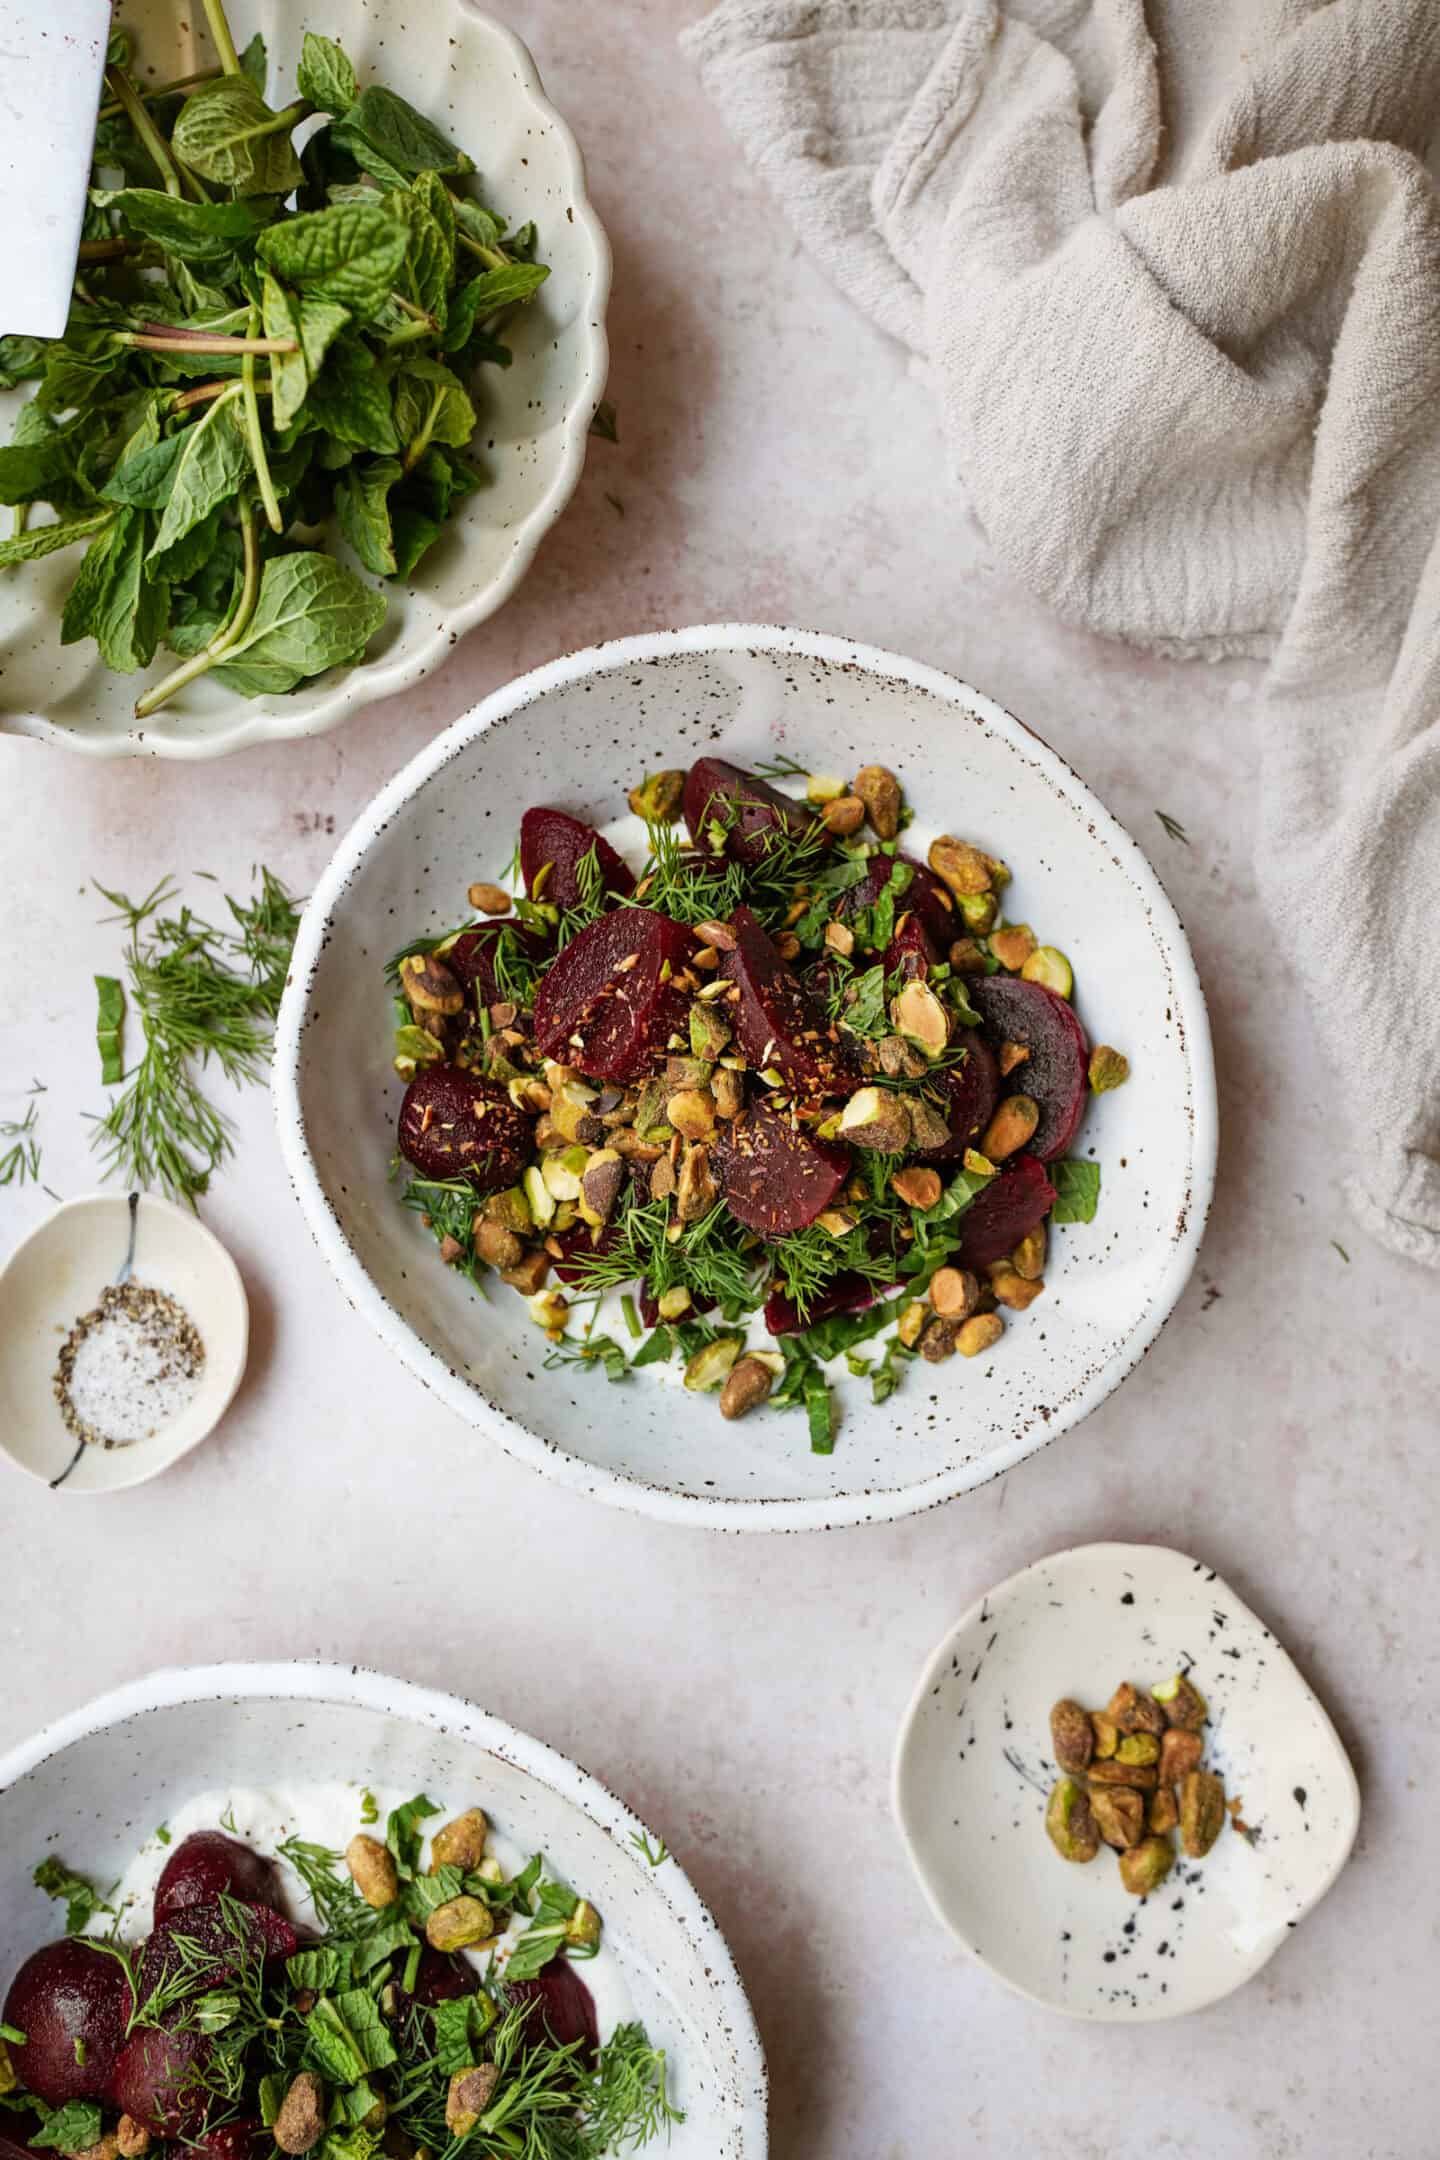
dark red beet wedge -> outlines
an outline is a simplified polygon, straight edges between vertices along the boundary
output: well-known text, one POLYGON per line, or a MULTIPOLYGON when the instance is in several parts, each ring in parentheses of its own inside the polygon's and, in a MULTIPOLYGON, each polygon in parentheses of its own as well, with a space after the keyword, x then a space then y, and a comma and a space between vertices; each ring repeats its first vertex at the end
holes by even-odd
POLYGON ((626 899, 633 891, 636 878, 615 850, 594 828, 564 811, 540 805, 527 810, 521 819, 520 862, 526 889, 531 896, 564 909, 576 904, 582 896, 576 867, 593 845, 604 891, 626 899), (537 893, 537 880, 547 864, 551 866, 537 893))
POLYGON ((419 1070, 405 1092, 398 1123, 399 1152, 425 1177, 441 1179, 466 1174, 477 1193, 501 1190, 516 1183, 533 1151, 532 1122, 512 1105, 499 1084, 451 1066, 438 1065, 419 1070))
POLYGON ((906 911, 915 915, 941 956, 947 954, 950 945, 964 929, 955 902, 944 885, 927 866, 900 852, 891 857, 878 853, 871 857, 865 878, 838 897, 836 912, 846 918, 874 904, 887 887, 895 862, 908 863, 913 874, 905 893, 895 901, 896 920, 906 911))
POLYGON ((970 1002, 982 1018, 994 1042, 1013 1041, 1027 1045, 1029 1056, 1009 1078, 1010 1088, 1034 1098, 1041 1116, 1029 1150, 1046 1163, 1065 1153, 1079 1127, 1086 1105, 1089 1046, 1083 1029, 1069 1002, 1040 984, 1012 975, 998 974, 969 984, 970 1002))
POLYGON ((75 1937, 47 1945, 28 1958, 14 1977, 4 2003, 3 2022, 27 2034, 26 2046, 12 2055, 25 2086, 47 2104, 57 2108, 73 2100, 104 2098, 124 2037, 132 2006, 130 1987, 120 1962, 75 1937))
POLYGON ((750 908, 737 907, 730 922, 736 938, 735 950, 722 954, 723 973, 740 988, 739 1002, 725 1004, 741 1048, 754 1070, 778 1069, 788 1091, 802 1107, 815 1108, 825 1097, 851 1094, 860 1081, 840 1032, 786 963, 750 908))
POLYGON ((616 1245, 618 1233, 613 1224, 604 1225, 598 1232, 582 1221, 577 1221, 568 1229, 552 1236, 548 1242, 552 1248, 557 1244, 562 1250, 562 1257, 555 1257, 553 1271, 560 1280, 568 1285, 577 1285, 585 1281, 585 1271, 579 1262, 587 1255, 603 1255, 616 1245))
MULTIPOLYGON (((0 2160, 49 2160, 48 2153, 41 2149, 37 2149, 22 2141, 22 2118, 17 2116, 11 2119, 12 2125, 10 2131, 0 2128, 0 2160)), ((31 2134, 40 2128, 38 2120, 23 2125, 31 2134)))
POLYGON ((887 976, 899 969, 907 980, 923 979, 940 958, 940 954, 917 912, 909 909, 902 917, 883 957, 883 962, 887 976))
POLYGON ((994 1182, 978 1195, 960 1221, 961 1242, 954 1264, 977 1270, 1008 1256, 1026 1233, 1043 1220, 1057 1197, 1040 1162, 1033 1156, 1020 1154, 1006 1162, 994 1182))
POLYGON ((297 1931, 281 1914, 266 1906, 232 1904, 228 1909, 218 1898, 181 1908, 156 1925, 144 1946, 137 1979, 142 1997, 147 2000, 160 1988, 200 1968, 195 1993, 222 1986, 238 1972, 248 1956, 288 1958, 298 1947, 297 1931))
POLYGON ((116 2062, 109 2096, 120 2109, 158 2136, 171 2137, 198 2129, 205 2113, 208 2094, 196 2073, 212 2051, 212 2041, 197 2032, 142 2026, 125 2043, 116 2062))
POLYGON ((503 994, 495 973, 494 952, 502 931, 513 929, 526 955, 537 965, 542 965, 550 950, 545 941, 535 933, 518 925, 511 917, 479 925, 461 934, 442 956, 444 963, 472 996, 476 1008, 500 1002, 503 994))
POLYGON ((245 1844, 216 1829, 192 1833, 172 1852, 161 1874, 154 1896, 154 1919, 158 1923, 187 1906, 207 1902, 225 1893, 244 1903, 279 1907, 281 1896, 279 1881, 273 1863, 245 1844))
POLYGON ((674 982, 695 947, 690 932, 667 918, 642 908, 618 908, 598 918, 567 945, 543 977, 535 1008, 535 1036, 542 1053, 596 1078, 623 1081, 638 1073, 654 1053, 663 1052, 670 1034, 684 1025, 690 999, 674 982))
POLYGON ((683 798, 683 815, 692 840, 708 851, 707 823, 715 817, 727 826, 726 854, 751 866, 763 860, 773 833, 783 827, 798 836, 808 831, 816 821, 814 811, 790 798, 764 780, 724 760, 706 757, 697 760, 687 774, 683 798))
POLYGON ((773 1336, 798 1332, 833 1314, 858 1312, 871 1306, 880 1294, 873 1282, 858 1272, 848 1271, 835 1277, 829 1287, 812 1303, 803 1320, 792 1300, 781 1290, 772 1290, 764 1307, 765 1326, 773 1336))
POLYGON ((849 1173, 851 1158, 847 1147, 819 1140, 763 1103, 758 1103, 724 1128, 712 1148, 712 1158, 729 1209, 743 1225, 769 1236, 805 1228, 837 1197, 849 1173))
POLYGON ((505 1994, 511 2006, 530 2005, 526 2019, 525 2045, 534 2047, 548 2040, 558 2047, 581 2041, 580 2060, 588 2067, 599 2047, 598 2021, 590 1992, 569 1959, 558 1955, 536 1978, 505 1984, 505 1994))
POLYGON ((922 1152, 924 1161, 937 1164, 959 1158, 988 1124, 999 1094, 999 1073, 995 1055, 981 1033, 974 1029, 963 1030, 958 1039, 964 1045, 966 1054, 962 1062, 944 1069, 939 1078, 949 1097, 944 1109, 949 1121, 951 1137, 942 1146, 922 1152))

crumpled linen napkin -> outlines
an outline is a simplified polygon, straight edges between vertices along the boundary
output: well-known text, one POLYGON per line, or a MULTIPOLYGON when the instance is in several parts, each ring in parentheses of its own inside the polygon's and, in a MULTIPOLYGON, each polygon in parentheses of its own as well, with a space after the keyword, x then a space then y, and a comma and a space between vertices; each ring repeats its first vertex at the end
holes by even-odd
POLYGON ((1440 1266, 1440 212, 1422 160, 1440 112, 1440 6, 1433 0, 976 0, 973 0, 727 0, 682 39, 738 143, 822 265, 859 306, 921 357, 936 384, 956 475, 996 550, 1058 613, 1095 631, 1173 655, 1269 657, 1259 721, 1262 814, 1257 869, 1274 934, 1307 988, 1334 1068, 1335 1147, 1352 1158, 1351 1198, 1368 1230, 1399 1253, 1440 1266))

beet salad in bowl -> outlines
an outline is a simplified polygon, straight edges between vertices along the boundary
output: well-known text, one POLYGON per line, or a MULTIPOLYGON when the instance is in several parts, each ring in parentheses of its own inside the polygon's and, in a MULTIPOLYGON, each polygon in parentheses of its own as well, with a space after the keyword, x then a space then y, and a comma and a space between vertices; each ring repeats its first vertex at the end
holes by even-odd
POLYGON ((346 836, 307 911, 277 1036, 276 1096, 281 1142, 305 1212, 348 1297, 445 1401, 549 1474, 610 1500, 675 1518, 757 1528, 872 1520, 961 1492, 1066 1428, 1133 1365, 1165 1317, 1193 1258, 1213 1170, 1213 1086, 1204 1008, 1178 923, 1138 850, 1051 752, 979 695, 908 663, 798 633, 703 630, 603 647, 507 687, 413 762, 346 836))

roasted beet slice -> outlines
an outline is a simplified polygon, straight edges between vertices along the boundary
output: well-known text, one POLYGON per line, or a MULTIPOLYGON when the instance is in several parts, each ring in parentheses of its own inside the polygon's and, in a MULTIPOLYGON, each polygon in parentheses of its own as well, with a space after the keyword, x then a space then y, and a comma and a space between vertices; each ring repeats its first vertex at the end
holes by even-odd
POLYGON ((1057 1197, 1040 1162, 1033 1156, 1020 1154, 1007 1161, 994 1181, 979 1194, 960 1221, 961 1242, 956 1259, 958 1265, 978 1270, 1009 1255, 1027 1232, 1043 1220, 1057 1197))
POLYGON ((882 958, 887 976, 898 970, 908 980, 924 978, 941 957, 917 911, 906 910, 882 958))
POLYGON ((12 2125, 9 2131, 0 2126, 0 2160, 49 2160, 48 2149, 37 2149, 22 2140, 22 2133, 32 2134, 41 2127, 37 2119, 22 2125, 19 2116, 12 2118, 12 2125))
POLYGON ((531 1121, 511 1104, 505 1091, 496 1083, 446 1064, 421 1069, 407 1088, 399 1116, 398 1141, 400 1152, 423 1176, 437 1179, 466 1174, 478 1194, 515 1185, 534 1149, 531 1121))
POLYGON ((761 1102, 723 1128, 711 1151, 729 1210, 746 1226, 769 1236, 805 1228, 835 1199, 850 1171, 849 1149, 818 1138, 761 1102))
POLYGON ((888 886, 895 862, 908 864, 913 874, 905 893, 894 901, 897 925, 905 911, 915 915, 942 957, 964 926, 950 892, 927 866, 898 851, 894 858, 877 852, 870 859, 865 878, 839 896, 836 912, 846 919, 874 904, 888 886))
POLYGON ((1084 1030, 1068 1001, 1044 986, 1013 975, 998 974, 969 984, 969 998, 997 1045, 1008 1040, 1026 1045, 1030 1055, 1009 1078, 1009 1086, 1030 1096, 1039 1105, 1040 1119, 1029 1149, 1046 1163, 1065 1153, 1080 1125, 1086 1102, 1089 1047, 1084 1030))
POLYGON ((511 2006, 530 2005, 526 2019, 526 2044, 533 2047, 547 2041, 560 2048, 580 2040, 579 2058, 588 2068, 599 2046, 598 2022, 592 1995, 569 1959, 558 1955, 536 1978, 505 1984, 505 1995, 511 2006))
POLYGON ((282 1893, 274 1864, 248 1845, 217 1830, 204 1830, 191 1834, 172 1852, 161 1874, 154 1896, 154 1919, 158 1923, 187 1906, 207 1902, 225 1893, 244 1903, 279 1907, 282 1893))
POLYGON ((684 1024, 689 1000, 675 980, 695 947, 689 931, 663 916, 641 908, 622 907, 599 917, 566 946, 543 977, 535 1008, 535 1037, 542 1052, 593 1077, 621 1082, 638 1073, 654 1053, 664 1051, 669 1036, 684 1024))
POLYGON ((585 1281, 585 1270, 579 1263, 585 1255, 604 1255, 618 1242, 618 1232, 613 1224, 606 1224, 596 1233, 590 1225, 578 1220, 568 1229, 554 1235, 548 1242, 552 1249, 558 1245, 562 1254, 554 1260, 554 1274, 567 1285, 578 1285, 585 1281))
POLYGON ((163 1987, 170 1988, 190 1973, 199 1973, 193 1993, 222 1986, 237 1973, 248 1957, 286 1958, 298 1948, 297 1931, 282 1915, 267 1906, 245 1905, 216 1898, 179 1909, 155 1926, 143 1949, 137 1978, 142 1998, 147 2001, 163 1987))
POLYGON ((476 1008, 500 1002, 504 994, 496 979, 494 957, 496 946, 503 931, 514 931, 524 952, 536 966, 543 965, 549 951, 548 943, 536 933, 520 925, 511 917, 482 924, 460 934, 442 955, 444 963, 472 996, 476 1008))
POLYGON ((75 1937, 44 1946, 24 1962, 12 1981, 4 2003, 3 2022, 27 2034, 25 2047, 14 2049, 15 2066, 26 2087, 51 2107, 105 2096, 132 2009, 131 1989, 119 1961, 75 1937))
POLYGON ((920 1151, 928 1163, 940 1163, 959 1158, 967 1147, 975 1145, 977 1137, 988 1123, 998 1098, 1000 1081, 995 1055, 979 1029, 962 1030, 957 1040, 964 1046, 965 1056, 958 1064, 944 1068, 939 1078, 949 1097, 944 1109, 950 1125, 950 1138, 941 1147, 920 1151))
POLYGON ((737 861, 753 865, 763 860, 774 832, 783 827, 799 837, 817 822, 814 811, 790 798, 764 780, 724 760, 702 756, 688 771, 683 798, 683 815, 692 840, 708 849, 707 825, 713 817, 727 825, 726 853, 737 861))
POLYGON ((615 850, 594 828, 564 811, 542 805, 527 810, 521 819, 520 862, 526 889, 531 896, 565 910, 582 899, 577 867, 593 845, 604 890, 622 899, 633 893, 636 878, 615 850), (538 892, 535 883, 547 864, 551 866, 538 892))
POLYGON ((118 2053, 109 2095, 123 2112, 144 2125, 153 2135, 171 2137, 196 2131, 204 2119, 208 2095, 198 2073, 214 2048, 210 2039, 196 2031, 165 2027, 139 2027, 118 2053))
POLYGON ((787 1090, 801 1106, 814 1108, 826 1097, 850 1094, 860 1081, 841 1033, 786 963, 750 908, 741 906, 730 919, 736 940, 735 950, 722 954, 723 974, 740 989, 739 1001, 725 1003, 740 1046, 754 1070, 774 1069, 782 1075, 787 1090))
POLYGON ((803 1321, 793 1301, 781 1290, 772 1290, 763 1308, 765 1324, 771 1335, 776 1336, 800 1331, 833 1314, 858 1312, 871 1306, 880 1294, 874 1283, 865 1276, 855 1271, 847 1271, 835 1277, 830 1286, 812 1303, 803 1321))

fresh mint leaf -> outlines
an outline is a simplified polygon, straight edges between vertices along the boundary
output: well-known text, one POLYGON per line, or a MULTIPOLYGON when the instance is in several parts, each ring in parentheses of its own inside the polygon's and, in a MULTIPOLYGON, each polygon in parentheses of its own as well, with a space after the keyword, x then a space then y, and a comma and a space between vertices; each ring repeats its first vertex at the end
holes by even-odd
POLYGON ((211 513, 213 508, 233 497, 250 468, 249 453, 233 391, 206 407, 202 417, 184 432, 159 527, 147 557, 154 575, 160 570, 166 551, 211 513))
POLYGON ((478 1992, 436 2004, 432 2012, 437 2066, 442 2076, 447 2078, 479 2061, 481 2047, 487 2032, 496 2021, 497 2010, 487 1995, 478 1992))
POLYGON ((22 381, 42 375, 46 364, 46 343, 40 339, 18 335, 0 335, 0 390, 12 390, 22 381))
POLYGON ((418 1870, 423 1838, 420 1825, 441 1811, 425 1794, 420 1794, 390 1813, 387 1819, 386 1842, 402 1881, 409 1881, 418 1870))
POLYGON ((65 1901, 67 1907, 65 1927, 67 1934, 80 1934, 96 1914, 112 1915, 114 1909, 100 1894, 91 1882, 67 1869, 59 1859, 52 1856, 35 1867, 32 1879, 35 1885, 53 1899, 65 1901))
POLYGON ((103 529, 112 519, 114 512, 103 508, 86 516, 35 527, 0 541, 0 568, 26 561, 38 559, 71 546, 103 529))
POLYGON ((369 85, 331 130, 332 137, 352 154, 363 169, 368 169, 366 152, 376 152, 389 168, 409 177, 426 170, 447 174, 462 174, 473 170, 473 162, 403 98, 381 85, 369 85))
POLYGON ((1101 1171, 1099 1163, 1077 1158, 1067 1158, 1048 1166, 1049 1176, 1058 1196, 1049 1218, 1053 1224, 1087 1223, 1093 1220, 1097 1211, 1101 1184, 1101 1171))
POLYGON ((66 601, 61 620, 60 642, 67 645, 88 637, 95 639, 107 666, 127 674, 151 663, 169 611, 167 587, 147 573, 146 554, 149 520, 144 510, 119 509, 90 545, 66 601))
POLYGON ((342 203, 318 212, 300 214, 265 230, 256 243, 257 256, 282 280, 306 293, 331 301, 362 317, 374 316, 385 302, 405 258, 409 238, 407 225, 378 204, 342 203))
POLYGON ((0 504, 13 505, 40 499, 49 501, 51 489, 71 476, 73 470, 74 446, 70 430, 58 429, 38 440, 17 441, 0 448, 0 504))
POLYGON ((95 2145, 101 2137, 102 2117, 99 2104, 89 2101, 72 2101, 52 2112, 39 2130, 30 2135, 29 2142, 34 2149, 56 2149, 65 2154, 77 2154, 95 2145))
POLYGON ((285 1969, 287 1985, 293 1990, 311 1990, 321 1994, 335 1987, 341 1976, 342 1959, 335 1948, 323 1947, 297 1951, 287 1960, 285 1969))
POLYGON ((263 96, 267 77, 267 56, 264 36, 257 30, 239 54, 241 70, 257 91, 263 96))
POLYGON ((397 2061, 396 2052, 376 2002, 366 1989, 349 1989, 333 1997, 323 1996, 304 2020, 311 2050, 324 2076, 336 2085, 350 2087, 371 2071, 384 2068, 397 2061))
POLYGON ((332 343, 351 320, 347 309, 321 297, 293 295, 268 271, 262 277, 261 302, 263 329, 268 338, 294 340, 301 348, 297 352, 272 355, 270 365, 272 420, 277 430, 287 429, 298 413, 332 343))
POLYGON ((175 124, 171 140, 175 156, 207 181, 233 189, 240 197, 287 194, 300 185, 303 175, 283 117, 272 112, 247 74, 225 75, 197 87, 186 99, 175 124))
POLYGON ((390 454, 398 451, 402 445, 393 416, 390 385, 370 350, 357 336, 340 337, 327 363, 312 383, 307 406, 309 417, 341 443, 353 449, 390 454))
POLYGON ((195 203, 153 188, 129 188, 115 191, 92 190, 91 201, 99 208, 114 208, 132 235, 152 240, 186 263, 221 263, 231 257, 236 247, 250 240, 270 221, 271 205, 253 200, 195 203))
POLYGON ((335 487, 335 507, 341 531, 365 567, 379 575, 394 576, 398 566, 388 493, 402 477, 403 468, 397 458, 379 458, 355 463, 342 474, 335 487))
POLYGON ((297 86, 301 95, 318 108, 338 117, 346 112, 357 97, 357 82, 353 65, 340 45, 328 38, 307 30, 297 73, 297 86))
POLYGON ((385 617, 385 601, 345 567, 328 556, 298 551, 272 558, 264 567, 259 599, 248 629, 215 671, 219 679, 249 695, 282 694, 306 678, 345 661, 358 659, 385 617))

